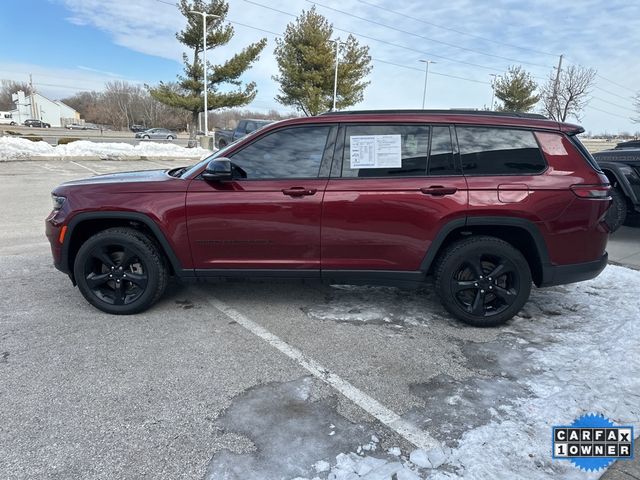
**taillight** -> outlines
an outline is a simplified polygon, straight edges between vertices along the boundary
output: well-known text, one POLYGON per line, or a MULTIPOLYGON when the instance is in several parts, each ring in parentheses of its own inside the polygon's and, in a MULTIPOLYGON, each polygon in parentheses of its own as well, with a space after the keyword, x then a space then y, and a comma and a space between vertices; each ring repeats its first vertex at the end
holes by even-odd
POLYGON ((582 198, 597 199, 610 199, 610 185, 606 184, 588 185, 582 184, 571 185, 571 189, 575 195, 582 198))

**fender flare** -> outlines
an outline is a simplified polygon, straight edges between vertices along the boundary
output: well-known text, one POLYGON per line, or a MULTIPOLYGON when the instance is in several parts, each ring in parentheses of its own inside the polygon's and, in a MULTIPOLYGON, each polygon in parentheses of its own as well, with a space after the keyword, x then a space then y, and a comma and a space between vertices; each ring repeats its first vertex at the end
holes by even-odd
POLYGON ((151 230, 164 252, 174 271, 177 276, 193 276, 193 271, 188 269, 184 270, 173 249, 160 228, 148 215, 138 212, 106 211, 102 212, 83 212, 75 215, 67 225, 67 233, 61 251, 61 264, 70 269, 69 273, 73 271, 73 267, 69 265, 69 249, 75 228, 82 222, 94 220, 107 220, 111 219, 135 221, 143 224, 151 230))

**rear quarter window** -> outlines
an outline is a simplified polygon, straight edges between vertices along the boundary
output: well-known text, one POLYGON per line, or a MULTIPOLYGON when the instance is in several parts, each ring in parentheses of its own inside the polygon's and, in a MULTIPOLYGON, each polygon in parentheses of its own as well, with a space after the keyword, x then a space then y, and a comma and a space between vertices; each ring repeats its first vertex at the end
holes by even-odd
POLYGON ((502 128, 482 127, 456 127, 462 167, 465 175, 524 175, 540 173, 546 169, 546 164, 532 131, 502 128))

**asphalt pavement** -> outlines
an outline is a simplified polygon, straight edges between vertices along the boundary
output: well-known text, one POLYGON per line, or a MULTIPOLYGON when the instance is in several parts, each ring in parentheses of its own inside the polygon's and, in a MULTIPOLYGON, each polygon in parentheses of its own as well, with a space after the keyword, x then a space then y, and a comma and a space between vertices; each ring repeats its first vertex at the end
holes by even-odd
MULTIPOLYGON (((313 283, 224 282, 203 284, 173 284, 158 306, 137 316, 110 316, 92 308, 63 274, 53 268, 43 222, 50 209, 49 191, 59 183, 97 173, 175 166, 176 162, 0 162, 0 200, 4 206, 0 214, 0 261, 2 294, 0 298, 0 477, 10 479, 42 478, 257 479, 314 477, 314 463, 355 449, 375 438, 379 453, 398 446, 404 455, 430 441, 455 443, 469 425, 445 428, 430 411, 431 389, 443 377, 453 383, 497 375, 474 353, 481 345, 498 342, 509 328, 473 329, 450 319, 428 288, 423 292, 426 308, 416 307, 415 294, 397 290, 380 290, 380 309, 389 304, 405 315, 381 314, 379 320, 363 322, 358 317, 357 301, 344 322, 332 321, 330 306, 358 294, 313 283)), ((637 261, 640 229, 625 227, 611 242, 612 259, 637 261)), ((632 464, 626 463, 629 478, 640 478, 632 464)), ((487 421, 480 410, 470 423, 487 421)))

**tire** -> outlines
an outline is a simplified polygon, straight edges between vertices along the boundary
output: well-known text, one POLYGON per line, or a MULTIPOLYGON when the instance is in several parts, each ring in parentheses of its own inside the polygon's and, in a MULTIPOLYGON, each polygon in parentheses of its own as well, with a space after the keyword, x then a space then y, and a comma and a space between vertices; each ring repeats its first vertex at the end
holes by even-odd
POLYGON ((218 148, 221 149, 227 146, 227 144, 224 140, 220 140, 218 143, 218 148))
POLYGON ((610 194, 612 198, 612 202, 605 216, 605 221, 610 230, 611 234, 623 225, 626 220, 628 208, 626 196, 624 194, 619 188, 612 188, 610 194))
POLYGON ((148 135, 144 135, 143 134, 142 139, 150 139, 150 136, 148 135))
POLYGON ((167 138, 167 140, 171 141, 175 139, 174 138, 172 135, 168 135, 167 138))
POLYGON ((529 265, 521 252, 508 243, 498 238, 487 236, 473 236, 459 241, 448 247, 439 259, 436 268, 436 290, 444 307, 455 317, 472 326, 479 327, 494 327, 503 324, 512 318, 519 311, 529 298, 532 280, 529 265))
POLYGON ((141 312, 149 308, 162 296, 168 281, 168 271, 164 260, 158 249, 148 237, 139 231, 128 228, 111 228, 98 233, 88 239, 80 248, 74 262, 74 276, 80 291, 86 300, 95 307, 107 313, 127 315, 141 312))

